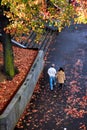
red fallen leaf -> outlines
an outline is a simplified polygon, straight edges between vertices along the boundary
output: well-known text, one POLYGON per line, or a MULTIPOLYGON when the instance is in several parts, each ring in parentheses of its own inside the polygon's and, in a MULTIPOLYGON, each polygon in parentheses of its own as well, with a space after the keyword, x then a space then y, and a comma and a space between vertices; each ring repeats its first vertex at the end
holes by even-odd
POLYGON ((47 111, 47 113, 51 113, 52 111, 52 109, 51 109, 47 111))
POLYGON ((86 101, 87 100, 87 96, 83 96, 83 98, 82 99, 86 101))
POLYGON ((34 109, 36 110, 32 110, 33 113, 35 113, 39 110, 34 109))
POLYGON ((74 96, 72 95, 67 98, 67 103, 71 103, 74 98, 74 96))
POLYGON ((84 114, 86 112, 84 110, 80 110, 79 112, 80 114, 84 114))
POLYGON ((85 111, 83 110, 78 111, 77 108, 68 108, 64 110, 66 113, 66 114, 76 118, 82 118, 85 113, 85 111))
POLYGON ((80 129, 86 130, 86 126, 84 124, 80 126, 80 129))
POLYGON ((76 84, 78 82, 74 80, 70 82, 70 85, 76 84))
POLYGON ((41 123, 44 122, 43 118, 42 120, 41 118, 39 122, 41 123))
POLYGON ((19 128, 23 128, 24 126, 21 125, 19 128))
POLYGON ((75 93, 80 91, 80 87, 76 85, 72 85, 71 87, 71 91, 70 89, 71 93, 75 93))
POLYGON ((80 98, 77 98, 75 99, 77 103, 80 101, 80 98))
POLYGON ((4 97, 0 95, 0 99, 2 99, 4 97))
POLYGON ((30 123, 26 123, 27 126, 30 126, 30 123))

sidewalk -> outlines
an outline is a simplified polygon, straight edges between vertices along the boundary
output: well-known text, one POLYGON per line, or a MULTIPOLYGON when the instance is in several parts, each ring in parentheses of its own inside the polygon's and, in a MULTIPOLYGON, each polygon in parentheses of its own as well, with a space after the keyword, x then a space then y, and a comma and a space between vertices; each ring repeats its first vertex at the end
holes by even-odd
POLYGON ((55 42, 51 44, 46 55, 45 60, 45 64, 44 69, 40 78, 37 84, 38 88, 33 94, 31 101, 28 105, 22 117, 14 130, 86 130, 87 128, 87 57, 87 25, 79 25, 78 27, 76 26, 71 26, 70 28, 66 28, 60 33, 59 34, 55 42), (52 63, 55 63, 57 71, 60 66, 62 66, 65 70, 66 76, 66 82, 64 88, 61 90, 58 89, 58 85, 55 87, 53 91, 50 91, 48 75, 47 74, 47 70, 52 63), (78 60, 80 60, 81 61, 77 64, 78 60))

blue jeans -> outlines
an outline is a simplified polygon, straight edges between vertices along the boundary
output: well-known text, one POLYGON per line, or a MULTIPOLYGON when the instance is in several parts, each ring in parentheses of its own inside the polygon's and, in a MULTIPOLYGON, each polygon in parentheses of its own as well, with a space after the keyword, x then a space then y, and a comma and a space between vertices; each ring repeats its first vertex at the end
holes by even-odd
POLYGON ((54 77, 49 77, 50 89, 53 90, 53 87, 56 83, 56 78, 54 77))

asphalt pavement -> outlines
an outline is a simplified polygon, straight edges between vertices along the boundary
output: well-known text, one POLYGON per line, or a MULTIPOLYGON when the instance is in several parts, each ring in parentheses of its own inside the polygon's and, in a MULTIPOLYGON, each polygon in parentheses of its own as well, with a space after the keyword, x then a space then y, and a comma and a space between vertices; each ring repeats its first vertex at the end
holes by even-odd
POLYGON ((57 37, 54 42, 51 43, 46 54, 45 59, 45 64, 44 69, 38 81, 36 89, 32 96, 31 100, 22 116, 19 121, 15 129, 13 130, 87 130, 87 25, 80 24, 82 25, 76 25, 64 28, 63 31, 58 34, 57 37), (49 79, 47 73, 48 68, 49 68, 52 63, 54 63, 57 71, 59 67, 63 67, 65 71, 66 77, 65 85, 64 85, 62 89, 58 89, 58 82, 55 87, 53 91, 50 90, 49 83, 49 79))

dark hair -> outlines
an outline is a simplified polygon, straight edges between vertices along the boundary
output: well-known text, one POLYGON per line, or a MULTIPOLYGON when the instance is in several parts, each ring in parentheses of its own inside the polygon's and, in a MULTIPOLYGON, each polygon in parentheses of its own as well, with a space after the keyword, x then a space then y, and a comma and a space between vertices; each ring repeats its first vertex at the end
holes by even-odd
POLYGON ((61 66, 59 69, 60 72, 61 70, 64 71, 64 70, 61 66))

